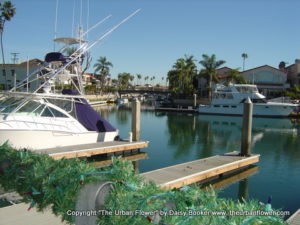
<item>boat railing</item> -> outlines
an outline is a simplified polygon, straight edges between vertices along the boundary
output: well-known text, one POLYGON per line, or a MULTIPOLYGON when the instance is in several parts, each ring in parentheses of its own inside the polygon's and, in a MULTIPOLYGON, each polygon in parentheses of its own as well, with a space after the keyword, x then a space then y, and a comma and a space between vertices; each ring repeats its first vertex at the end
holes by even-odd
POLYGON ((40 122, 35 121, 19 120, 14 119, 12 120, 0 121, 0 125, 1 123, 7 125, 11 128, 15 128, 9 123, 11 122, 15 122, 22 123, 28 126, 27 124, 32 124, 39 125, 37 124, 43 125, 46 130, 47 130, 45 126, 50 126, 57 127, 61 129, 61 131, 69 130, 69 127, 66 125, 52 123, 54 122, 51 119, 50 123, 40 122))

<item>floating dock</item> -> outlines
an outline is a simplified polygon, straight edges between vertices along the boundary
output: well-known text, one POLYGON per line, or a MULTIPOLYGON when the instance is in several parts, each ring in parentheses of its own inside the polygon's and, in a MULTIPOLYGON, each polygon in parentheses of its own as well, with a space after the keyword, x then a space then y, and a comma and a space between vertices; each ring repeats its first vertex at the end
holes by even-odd
POLYGON ((149 143, 148 141, 137 141, 133 142, 123 141, 113 141, 111 142, 102 142, 87 144, 71 146, 62 147, 45 149, 37 150, 35 151, 36 153, 47 154, 53 158, 55 159, 68 158, 90 157, 94 155, 97 155, 118 152, 127 151, 136 149, 147 148, 149 143))
POLYGON ((258 162, 260 155, 256 154, 248 157, 240 156, 239 152, 234 152, 223 155, 219 155, 203 159, 201 159, 164 168, 140 174, 145 180, 152 181, 158 185, 162 188, 166 190, 174 188, 179 188, 183 186, 212 178, 228 172, 230 172, 250 165, 258 162))
POLYGON ((0 209, 0 225, 67 225, 67 223, 66 222, 62 222, 60 218, 55 216, 51 211, 52 210, 46 210, 43 212, 37 212, 36 208, 32 208, 29 212, 28 210, 29 204, 24 203, 20 203, 20 204, 13 205, 5 207, 0 209))
POLYGON ((288 218, 286 222, 287 222, 288 225, 300 225, 300 209, 298 209, 293 215, 288 218))
MULTIPOLYGON (((131 155, 121 154, 116 156, 121 156, 122 159, 125 159, 129 161, 133 162, 144 159, 148 158, 148 154, 144 152, 139 152, 139 153, 131 155)), ((91 163, 94 165, 94 166, 100 168, 98 167, 103 167, 108 166, 112 164, 112 160, 110 159, 105 159, 107 160, 96 161, 91 163)))
MULTIPOLYGON (((203 180, 203 182, 199 182, 201 185, 201 183, 206 184, 209 182, 213 188, 216 189, 222 189, 232 184, 247 178, 255 174, 259 171, 259 167, 257 166, 252 166, 254 165, 245 168, 242 168, 233 172, 232 171, 224 174, 223 175, 221 178, 222 179, 212 179, 212 183, 210 183, 209 180, 203 180)), ((205 188, 208 186, 204 187, 205 188)))

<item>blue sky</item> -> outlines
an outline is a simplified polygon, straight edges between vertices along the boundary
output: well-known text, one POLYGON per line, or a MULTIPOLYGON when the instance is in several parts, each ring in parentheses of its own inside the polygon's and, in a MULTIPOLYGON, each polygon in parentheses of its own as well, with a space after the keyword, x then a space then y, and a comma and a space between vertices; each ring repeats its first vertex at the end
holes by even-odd
MULTIPOLYGON (((197 61, 201 60, 203 54, 216 54, 217 58, 226 61, 226 66, 234 68, 242 67, 242 60, 241 55, 244 51, 249 57, 246 62, 246 69, 267 64, 278 68, 279 61, 285 61, 292 64, 296 58, 300 58, 300 22, 299 15, 300 1, 292 0, 172 0, 89 0, 89 27, 111 13, 113 17, 89 34, 88 39, 91 42, 132 12, 139 8, 143 9, 138 14, 103 41, 92 49, 93 62, 102 55, 114 64, 111 74, 114 79, 118 73, 123 72, 138 73, 144 76, 155 76, 157 82, 171 69, 176 60, 186 54, 195 56, 197 61)), ((5 23, 4 42, 7 61, 11 58, 10 52, 18 52, 21 60, 26 60, 27 55, 31 58, 38 58, 43 59, 46 53, 53 50, 53 46, 56 0, 11 0, 17 9, 17 15, 9 22, 5 23)), ((80 23, 80 9, 81 1, 83 6, 82 20, 85 28, 87 21, 87 4, 88 0, 59 0, 57 31, 57 36, 72 36, 73 10, 74 1, 76 6, 75 15, 75 24, 80 23)))

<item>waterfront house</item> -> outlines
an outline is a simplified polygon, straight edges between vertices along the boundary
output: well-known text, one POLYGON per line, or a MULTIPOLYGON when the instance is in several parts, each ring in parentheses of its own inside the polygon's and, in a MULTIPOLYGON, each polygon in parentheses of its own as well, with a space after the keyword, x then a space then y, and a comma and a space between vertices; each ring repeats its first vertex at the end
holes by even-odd
POLYGON ((300 59, 296 59, 294 64, 290 65, 287 67, 282 68, 287 74, 287 78, 288 82, 292 85, 290 86, 299 85, 300 85, 300 59))
MULTIPOLYGON (((42 61, 38 59, 31 59, 31 60, 19 63, 20 64, 5 64, 3 68, 3 64, 0 64, 0 89, 4 89, 6 80, 8 81, 7 82, 7 87, 10 89, 16 84, 25 79, 26 79, 27 74, 29 71, 29 74, 36 70, 37 69, 42 65, 42 61), (6 75, 6 79, 5 78, 6 75)), ((36 83, 30 84, 28 84, 28 88, 30 90, 36 86, 36 83)), ((26 90, 27 88, 25 85, 22 90, 26 90)), ((41 82, 43 81, 38 81, 41 82)))
POLYGON ((275 97, 282 96, 285 90, 290 87, 290 85, 287 81, 287 73, 283 71, 268 65, 265 65, 244 71, 240 73, 249 83, 257 85, 258 88, 260 92, 261 93, 269 98, 275 97))

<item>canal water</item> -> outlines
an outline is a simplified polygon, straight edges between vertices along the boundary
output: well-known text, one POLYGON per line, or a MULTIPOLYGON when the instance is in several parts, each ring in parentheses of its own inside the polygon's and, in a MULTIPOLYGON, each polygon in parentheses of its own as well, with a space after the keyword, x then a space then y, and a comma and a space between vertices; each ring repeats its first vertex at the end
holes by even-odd
MULTIPOLYGON (((156 112, 148 110, 142 110, 141 115, 141 139, 150 141, 149 147, 143 151, 147 152, 149 157, 139 161, 139 171, 144 172, 189 161, 234 151, 238 151, 240 148, 242 121, 241 117, 192 115, 177 113, 168 113, 156 112)), ((248 198, 253 199, 257 199, 262 202, 266 202, 269 196, 272 196, 272 206, 277 209, 288 210, 292 213, 296 211, 300 206, 300 122, 288 119, 253 118, 252 143, 252 152, 262 155, 258 164, 258 172, 250 176, 245 181, 233 183, 219 191, 219 197, 238 199, 241 192, 247 192, 248 198)), ((128 134, 131 128, 131 110, 129 107, 107 106, 95 108, 101 115, 109 120, 120 132, 121 138, 128 138, 128 134)))

